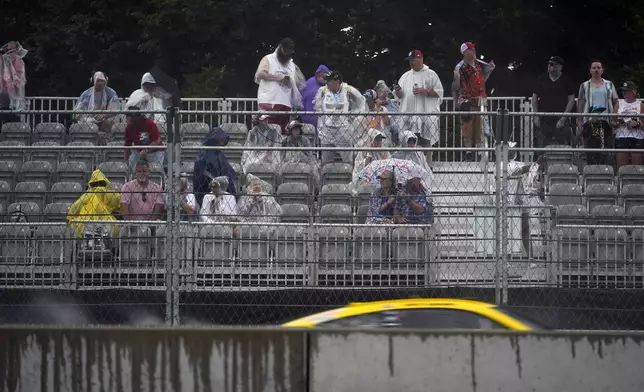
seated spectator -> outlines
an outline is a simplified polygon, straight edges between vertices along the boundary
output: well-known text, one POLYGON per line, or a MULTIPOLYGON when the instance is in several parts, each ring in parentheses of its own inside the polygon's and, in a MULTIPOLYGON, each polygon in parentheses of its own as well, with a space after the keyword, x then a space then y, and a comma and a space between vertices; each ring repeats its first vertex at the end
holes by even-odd
POLYGON ((226 191, 229 185, 227 176, 220 176, 211 180, 210 186, 211 192, 204 196, 200 212, 200 221, 209 223, 222 222, 237 220, 237 208, 235 196, 226 191))
MULTIPOLYGON (((125 128, 125 146, 159 146, 163 145, 158 127, 151 119, 147 118, 139 113, 128 115, 128 121, 125 128)), ((129 158, 127 149, 125 152, 125 158, 128 162, 128 168, 133 176, 139 161, 144 160, 149 163, 163 164, 165 155, 164 150, 150 148, 141 150, 129 150, 129 158)), ((139 107, 128 107, 128 110, 139 110, 139 107)))
MULTIPOLYGON (((281 155, 282 163, 303 163, 308 164, 311 166, 316 184, 320 184, 319 164, 314 151, 310 150, 308 151, 282 151, 281 155)), ((282 142, 282 147, 312 147, 310 140, 303 136, 303 124, 297 121, 291 121, 287 126, 287 135, 282 142)))
POLYGON ((380 149, 380 151, 376 150, 368 151, 362 151, 358 152, 354 165, 353 178, 355 180, 361 171, 371 163, 376 160, 391 159, 391 154, 386 150, 382 149, 383 145, 383 140, 387 139, 383 133, 375 129, 371 129, 368 131, 369 147, 380 149))
MULTIPOLYGON (((90 179, 88 183, 88 190, 75 201, 70 208, 67 215, 67 221, 75 231, 77 237, 82 237, 84 226, 82 223, 72 223, 73 220, 85 220, 83 221, 98 220, 115 221, 120 208, 120 194, 107 189, 112 184, 99 169, 93 171, 90 179)), ((115 237, 118 236, 118 225, 111 225, 112 233, 115 237)))
MULTIPOLYGON (((245 147, 279 147, 282 140, 281 132, 277 129, 270 127, 268 121, 269 115, 262 115, 253 119, 253 127, 248 134, 245 147)), ((241 161, 241 164, 245 174, 248 174, 249 167, 254 164, 262 164, 263 167, 268 168, 274 172, 279 171, 281 157, 278 150, 244 150, 241 161)))
MULTIPOLYGON (((226 190, 231 194, 235 194, 236 190, 235 182, 236 176, 235 171, 226 158, 222 150, 204 149, 199 152, 196 158, 194 171, 193 190, 198 205, 203 205, 204 196, 210 192, 212 179, 221 176, 226 176, 228 179, 228 184, 226 190)), ((231 138, 221 128, 217 127, 211 133, 204 142, 202 146, 226 146, 231 138)))
MULTIPOLYGON (((108 79, 103 72, 98 71, 94 73, 91 82, 93 86, 83 92, 80 97, 76 106, 75 110, 115 110, 119 109, 119 100, 116 92, 111 88, 107 86, 108 79)), ((114 114, 104 113, 98 114, 78 114, 75 119, 80 123, 96 123, 99 129, 99 142, 104 145, 111 140, 111 136, 114 114)))
MULTIPOLYGON (((182 177, 180 177, 177 183, 179 190, 179 199, 178 201, 180 209, 180 217, 181 221, 194 221, 198 219, 197 214, 199 209, 194 194, 188 190, 188 181, 186 177, 184 177, 184 173, 182 173, 182 177)), ((166 208, 169 208, 171 203, 168 202, 168 194, 167 192, 163 194, 166 208)))
POLYGON ((418 140, 416 136, 413 132, 409 131, 403 131, 401 137, 401 145, 402 149, 398 151, 393 154, 393 158, 408 160, 416 163, 423 168, 430 172, 432 172, 428 164, 424 153, 417 150, 415 151, 410 149, 417 147, 418 140))
MULTIPOLYGON (((612 129, 609 123, 604 118, 592 117, 589 121, 585 122, 582 127, 581 138, 585 148, 603 149, 612 147, 612 129)), ((603 151, 596 153, 586 153, 586 160, 588 165, 606 164, 608 157, 607 152, 603 151)), ((602 113, 606 110, 604 107, 594 106, 589 113, 602 113)))
POLYGON ((431 200, 429 193, 423 186, 420 178, 413 178, 408 181, 402 189, 397 192, 397 204, 395 208, 396 214, 394 218, 394 223, 415 224, 428 224, 433 223, 433 212, 431 200))
POLYGON ((242 197, 239 204, 238 210, 241 220, 245 222, 275 223, 279 222, 282 213, 282 209, 273 196, 262 190, 263 181, 259 178, 251 174, 247 176, 247 194, 242 197))
POLYGON ((371 224, 384 223, 389 224, 393 223, 393 219, 395 214, 396 202, 396 195, 394 187, 395 180, 392 172, 388 171, 384 171, 379 178, 380 183, 380 187, 375 189, 370 198, 370 206, 368 216, 366 220, 366 224, 371 224))
POLYGON ((149 180, 149 175, 150 171, 149 164, 146 160, 139 160, 136 165, 135 172, 135 179, 124 184, 121 190, 121 213, 124 220, 158 220, 162 216, 164 209, 164 200, 162 186, 149 180))

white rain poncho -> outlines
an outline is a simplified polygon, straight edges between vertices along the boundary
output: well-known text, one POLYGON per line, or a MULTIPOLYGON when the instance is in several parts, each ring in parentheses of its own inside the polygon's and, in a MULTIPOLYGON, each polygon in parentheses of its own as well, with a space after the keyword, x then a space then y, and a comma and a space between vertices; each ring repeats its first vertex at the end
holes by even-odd
POLYGON ((416 163, 423 168, 429 172, 432 172, 427 162, 425 155, 422 151, 415 151, 408 147, 408 141, 412 138, 416 139, 416 143, 414 147, 418 146, 418 140, 413 132, 409 131, 404 131, 401 135, 401 149, 393 154, 393 158, 408 160, 416 163))
MULTIPOLYGON (((320 185, 320 163, 316 156, 314 151, 309 150, 309 151, 281 151, 282 160, 282 164, 289 163, 299 163, 308 164, 311 168, 314 180, 317 185, 320 185)), ((301 134, 298 136, 294 136, 291 134, 292 130, 287 127, 288 134, 284 139, 282 143, 282 147, 313 147, 309 139, 301 134)))
POLYGON ((301 92, 306 83, 306 79, 298 66, 290 59, 287 64, 282 64, 278 59, 277 52, 277 48, 275 52, 265 56, 259 64, 254 77, 254 81, 259 85, 258 90, 258 104, 283 105, 295 109, 299 109, 303 108, 303 98, 301 92), (271 75, 288 75, 290 79, 290 83, 286 85, 278 81, 268 81, 260 78, 259 76, 262 70, 268 71, 271 75))
MULTIPOLYGON (((119 100, 116 92, 107 85, 107 78, 103 72, 98 71, 94 73, 91 79, 93 86, 83 92, 79 98, 75 110, 119 110, 119 100), (103 80, 106 82, 104 88, 100 92, 96 90, 96 84, 97 80, 103 80)), ((96 120, 95 115, 89 114, 81 114, 79 117, 79 121, 90 122, 101 122, 96 120)))
POLYGON ((439 114, 444 92, 442 84, 438 76, 435 72, 424 65, 420 71, 410 70, 403 74, 398 82, 403 92, 403 96, 400 102, 400 113, 436 113, 436 115, 416 115, 404 116, 402 120, 405 129, 411 130, 414 134, 420 134, 421 137, 430 141, 431 145, 435 144, 439 141, 440 131, 440 119, 439 114), (433 90, 439 97, 422 96, 413 94, 414 87, 429 89, 433 90))
MULTIPOLYGON (((138 107, 142 112, 151 111, 161 111, 166 109, 165 101, 169 100, 173 96, 158 86, 153 88, 152 92, 147 92, 142 88, 145 83, 156 84, 156 81, 150 73, 146 73, 142 76, 141 83, 141 88, 134 91, 130 96, 126 104, 126 108, 132 106, 138 107)), ((145 116, 152 119, 157 123, 165 123, 166 121, 165 115, 161 114, 151 114, 147 113, 145 116)))
MULTIPOLYGON (((388 150, 384 150, 382 147, 377 150, 369 151, 359 151, 357 155, 355 160, 353 173, 352 177, 353 181, 355 181, 364 168, 372 162, 378 160, 390 159, 392 157, 388 150)), ((371 144, 378 136, 384 136, 384 134, 378 130, 374 129, 369 129, 368 133, 368 137, 371 144)))
POLYGON ((26 75, 26 69, 23 59, 28 52, 17 42, 12 41, 7 43, 0 48, 2 55, 0 63, 0 94, 4 94, 9 97, 10 105, 10 110, 22 110, 26 109, 25 95, 26 75))
POLYGON ((211 192, 204 196, 200 212, 200 217, 201 221, 211 223, 237 220, 237 207, 235 197, 229 193, 225 191, 228 187, 228 178, 225 176, 220 176, 215 178, 211 182, 211 188, 214 183, 218 183, 218 189, 216 194, 211 192))
MULTIPOLYGON (((278 150, 244 150, 241 161, 242 168, 245 174, 249 174, 249 167, 254 164, 262 164, 263 167, 268 168, 273 172, 278 172, 281 165, 281 157, 278 150)), ((245 147, 280 147, 282 140, 281 132, 277 129, 271 127, 267 124, 263 123, 258 123, 248 134, 245 147)))
POLYGON ((249 174, 247 176, 246 195, 242 196, 238 205, 238 212, 242 221, 247 222, 274 223, 279 222, 282 213, 282 209, 273 196, 263 190, 263 181, 257 177, 249 174))
POLYGON ((334 93, 325 86, 321 87, 318 91, 315 98, 314 104, 316 112, 332 113, 336 115, 321 115, 318 120, 318 134, 322 145, 348 146, 352 146, 358 141, 359 135, 357 135, 353 126, 355 116, 349 113, 359 113, 365 110, 365 99, 361 93, 355 88, 346 83, 342 83, 338 92, 334 93))

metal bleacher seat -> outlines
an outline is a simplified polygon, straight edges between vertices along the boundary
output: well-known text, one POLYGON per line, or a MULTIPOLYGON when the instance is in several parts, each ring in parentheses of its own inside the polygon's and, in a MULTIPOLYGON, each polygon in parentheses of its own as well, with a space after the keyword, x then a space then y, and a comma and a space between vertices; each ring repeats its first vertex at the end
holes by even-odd
POLYGON ((25 153, 24 147, 26 146, 25 142, 17 140, 8 140, 0 142, 0 145, 5 146, 14 147, 8 150, 2 150, 0 153, 2 161, 10 161, 15 163, 17 169, 19 169, 23 162, 28 159, 28 154, 25 153))
POLYGON ((290 162, 282 165, 281 170, 281 182, 285 183, 296 182, 300 182, 308 185, 309 189, 311 189, 315 186, 314 181, 314 177, 312 171, 313 170, 309 164, 303 163, 294 163, 290 162))
POLYGON ((627 165, 619 168, 618 173, 618 180, 619 190, 623 189, 624 186, 632 184, 644 184, 644 165, 627 165))
POLYGON ((88 141, 97 144, 98 142, 98 135, 99 129, 97 125, 93 123, 75 123, 70 126, 69 131, 69 141, 88 141))
POLYGON ((563 184, 553 184, 549 191, 548 199, 548 203, 554 206, 569 204, 582 204, 582 194, 580 185, 570 184, 563 184))
POLYGON ((197 156, 199 152, 199 149, 202 145, 202 143, 193 141, 191 142, 181 142, 181 154, 183 162, 195 162, 197 156))
POLYGON ((27 226, 16 226, 11 225, 7 226, 0 226, 0 258, 5 264, 18 266, 25 265, 29 262, 32 246, 32 237, 31 228, 27 226))
POLYGON ((183 123, 180 127, 181 141, 190 141, 203 142, 210 132, 211 130, 209 125, 205 123, 199 122, 195 122, 193 123, 183 123))
POLYGON ((320 222, 325 223, 352 223, 352 214, 351 207, 347 205, 343 204, 328 204, 321 207, 319 216, 320 222))
POLYGON ((608 277, 615 277, 625 274, 629 257, 627 257, 628 253, 627 248, 628 243, 626 231, 622 229, 604 228, 596 228, 593 235, 595 248, 594 250, 596 266, 596 271, 597 275, 608 275, 606 281, 613 280, 608 277))
POLYGON ((2 125, 0 136, 0 141, 4 141, 13 140, 20 141, 28 145, 31 143, 32 136, 31 133, 31 129, 29 125, 25 123, 19 122, 10 122, 2 125))
MULTIPOLYGON (((225 156, 230 162, 234 162, 240 164, 241 164, 242 154, 243 156, 243 150, 234 150, 225 149, 223 152, 225 156)), ((239 143, 235 142, 230 142, 225 146, 228 147, 239 147, 243 146, 239 143)))
POLYGON ((579 173, 578 169, 575 165, 565 164, 550 164, 547 168, 547 179, 548 189, 554 184, 562 183, 571 184, 579 184, 579 173))
POLYGON ((623 202, 624 210, 629 211, 632 207, 640 205, 644 205, 644 184, 629 184, 621 187, 621 194, 623 202))
POLYGON ((387 261, 389 256, 389 247, 390 243, 387 229, 380 227, 358 227, 354 233, 354 258, 358 269, 362 267, 369 270, 374 269, 379 269, 382 267, 371 263, 381 263, 387 261))
POLYGON ((69 161, 65 162, 60 162, 57 168, 57 173, 56 178, 58 182, 77 182, 83 184, 87 183, 90 172, 90 168, 86 164, 85 162, 75 161, 69 161))
POLYGON ((98 163, 102 162, 117 161, 124 159, 124 155, 123 142, 115 141, 117 142, 109 142, 105 145, 108 147, 121 147, 118 149, 105 149, 104 152, 100 158, 101 160, 96 162, 98 163))
POLYGON ((151 243, 151 231, 149 227, 141 225, 126 224, 120 228, 119 235, 118 246, 120 257, 120 263, 124 266, 151 267, 151 252, 152 248, 151 243))
POLYGON ((371 201, 371 197, 376 187, 370 184, 363 184, 358 187, 358 193, 354 200, 354 205, 359 206, 365 205, 369 205, 371 201))
POLYGON ((310 220, 310 209, 308 205, 302 204, 286 204, 282 205, 282 212, 281 221, 287 223, 308 223, 310 220))
POLYGON ((614 176, 615 176, 613 167, 608 165, 586 165, 583 169, 583 186, 585 190, 588 185, 597 184, 609 184, 614 185, 614 176))
POLYGON ((296 182, 294 183, 283 183, 278 186, 277 191, 277 199, 280 204, 289 204, 287 203, 302 204, 309 205, 311 194, 310 189, 307 184, 296 182))
POLYGON ((13 203, 13 191, 11 186, 8 182, 4 181, 0 181, 0 204, 4 206, 6 208, 12 201, 13 203))
POLYGON ((40 210, 43 210, 45 204, 46 204, 48 189, 47 185, 45 183, 38 181, 24 181, 16 184, 14 192, 15 196, 15 200, 22 202, 32 202, 37 204, 40 210))
POLYGON ((43 213, 45 221, 52 222, 61 222, 66 221, 67 214, 72 204, 68 202, 55 202, 46 205, 43 213))
POLYGON ((253 262, 263 262, 269 259, 270 243, 273 233, 274 227, 270 226, 239 226, 238 249, 238 258, 242 263, 253 262))
POLYGON ((120 142, 121 145, 123 145, 125 138, 125 129, 126 123, 117 123, 119 122, 112 124, 112 141, 116 142, 120 142))
POLYGON ((11 161, 0 161, 0 181, 4 181, 8 183, 12 188, 17 180, 18 167, 15 162, 11 161))
POLYGON ((616 205, 618 200, 617 188, 615 186, 607 184, 593 184, 587 187, 585 194, 587 210, 592 212, 594 207, 601 205, 616 205))
POLYGON ((60 146, 60 143, 52 141, 40 141, 33 143, 33 146, 38 147, 43 149, 31 150, 28 155, 30 161, 45 161, 50 162, 53 168, 56 168, 58 163, 61 159, 61 150, 53 148, 51 149, 44 149, 49 147, 56 147, 60 146))
POLYGON ((588 224, 588 212, 585 206, 581 205, 573 204, 567 204, 563 205, 557 205, 556 210, 555 220, 556 224, 566 225, 575 224, 588 224))
POLYGON ((322 185, 331 184, 348 184, 352 181, 353 167, 351 164, 345 163, 339 163, 335 162, 333 163, 329 163, 323 166, 322 171, 322 185))
POLYGON ((634 229, 631 235, 632 240, 631 244, 632 259, 633 275, 638 276, 642 276, 644 269, 644 229, 634 229))
POLYGON ((547 147, 552 150, 545 153, 547 166, 559 164, 565 164, 569 165, 573 163, 573 153, 566 151, 556 151, 559 149, 571 149, 571 145, 551 145, 547 147))
POLYGON ((274 229, 272 234, 274 239, 274 260, 279 263, 292 263, 292 273, 298 276, 304 276, 304 271, 307 266, 305 265, 307 245, 307 234, 305 226, 279 226, 274 229))
POLYGON ((302 129, 302 135, 307 138, 311 142, 311 146, 317 146, 318 144, 316 127, 312 124, 304 123, 302 129))
POLYGON ((93 149, 88 149, 84 147, 92 147, 96 145, 92 142, 86 141, 73 141, 67 144, 68 147, 74 147, 74 149, 66 150, 64 154, 64 161, 71 161, 84 162, 86 165, 88 170, 92 172, 97 162, 96 156, 98 151, 93 149))
POLYGON ((37 222, 41 221, 41 212, 42 210, 37 203, 24 201, 11 203, 7 209, 7 214, 10 218, 14 214, 20 211, 26 215, 28 222, 37 222))
POLYGON ((628 223, 632 225, 644 225, 644 205, 639 205, 631 207, 627 210, 627 213, 628 223))
POLYGON ((344 281, 346 274, 353 270, 353 263, 351 263, 350 256, 353 251, 353 241, 351 241, 351 230, 345 227, 320 227, 318 230, 318 250, 317 254, 319 274, 322 280, 329 284, 337 284, 346 285, 344 281), (338 279, 343 280, 338 283, 338 279))
POLYGON ((164 184, 166 176, 163 165, 158 163, 152 163, 154 164, 150 164, 149 169, 150 169, 149 180, 161 185, 164 184))
POLYGON ((622 206, 614 205, 598 205, 593 208, 590 215, 592 219, 594 225, 622 225, 626 224, 626 216, 624 208, 622 206))
POLYGON ((220 127, 224 132, 230 136, 230 141, 234 141, 243 145, 246 140, 248 132, 248 127, 243 123, 225 123, 220 125, 220 127))
POLYGON ((587 284, 587 278, 590 274, 591 270, 591 265, 590 260, 591 252, 590 231, 587 229, 564 228, 558 230, 556 240, 560 283, 575 284, 575 279, 578 283, 587 284), (568 276, 564 281, 564 276, 568 276))
MULTIPOLYGON (((416 227, 403 227, 392 230, 391 237, 391 252, 392 259, 396 262, 395 266, 406 271, 415 271, 422 276, 424 271, 429 265, 429 260, 425 238, 425 233, 422 228, 416 227)), ((421 284, 425 282, 419 281, 409 283, 421 284)))
POLYGON ((60 202, 73 203, 80 197, 83 192, 84 188, 80 183, 74 182, 57 182, 52 185, 51 190, 51 202, 53 203, 60 202))
POLYGON ((368 205, 362 205, 358 206, 356 215, 355 219, 355 223, 358 224, 365 224, 367 218, 369 214, 369 210, 370 206, 368 205))
POLYGON ((321 189, 319 197, 320 201, 320 205, 323 206, 331 204, 335 204, 351 206, 351 192, 348 184, 326 184, 321 189))
POLYGON ((246 174, 250 173, 254 175, 267 182, 272 185, 274 190, 277 186, 277 178, 278 176, 270 167, 263 163, 258 162, 248 165, 246 174))
POLYGON ((195 246, 197 250, 197 267, 207 267, 220 266, 231 261, 233 254, 233 230, 231 226, 206 225, 201 228, 198 234, 195 246))
POLYGON ((49 187, 51 184, 54 170, 50 162, 46 161, 26 161, 22 166, 19 173, 19 177, 20 181, 38 181, 44 183, 45 187, 49 187))
POLYGON ((105 176, 113 183, 119 183, 123 184, 128 181, 128 167, 126 163, 122 162, 103 162, 98 165, 98 169, 102 171, 105 176))
POLYGON ((43 265, 50 265, 61 266, 70 263, 72 254, 71 229, 66 225, 62 225, 56 226, 49 225, 36 227, 35 236, 35 241, 34 264, 38 266, 43 265))
POLYGON ((65 133, 66 129, 64 125, 60 123, 56 122, 44 122, 36 125, 34 131, 35 140, 42 142, 47 141, 55 142, 60 145, 64 144, 65 140, 65 133))

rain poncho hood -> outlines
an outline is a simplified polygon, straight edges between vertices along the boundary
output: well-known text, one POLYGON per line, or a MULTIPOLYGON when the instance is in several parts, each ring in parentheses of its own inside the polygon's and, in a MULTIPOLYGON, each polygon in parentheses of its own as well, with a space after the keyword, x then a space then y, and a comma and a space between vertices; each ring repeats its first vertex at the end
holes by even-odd
MULTIPOLYGON (((150 93, 143 90, 143 85, 147 83, 156 84, 154 77, 148 72, 143 75, 141 81, 141 88, 136 90, 131 94, 126 103, 126 107, 137 106, 142 112, 149 111, 158 111, 165 110, 164 101, 171 98, 171 95, 161 88, 155 86, 150 93)), ((156 123, 166 123, 165 115, 161 114, 153 115, 155 114, 146 114, 146 117, 153 118, 156 123)))
MULTIPOLYGON (((111 183, 101 170, 96 169, 92 174, 88 184, 89 190, 80 197, 77 201, 73 203, 68 212, 67 219, 74 229, 77 236, 81 238, 83 231, 83 223, 72 224, 71 220, 116 220, 114 214, 120 210, 120 194, 112 191, 108 189, 111 183), (104 182, 104 184, 99 183, 104 182)), ((112 228, 113 236, 118 234, 118 229, 115 224, 112 228)))
POLYGON ((19 42, 12 41, 3 45, 0 51, 2 52, 0 64, 0 93, 5 94, 9 97, 10 105, 10 109, 15 110, 25 109, 26 104, 24 99, 25 95, 26 75, 26 69, 23 59, 26 55, 29 52, 21 46, 19 42))
MULTIPOLYGON (((260 164, 264 167, 269 169, 274 172, 279 171, 281 158, 278 150, 245 150, 242 155, 241 163, 244 173, 248 174, 250 166, 254 164, 260 164)), ((281 131, 266 124, 260 123, 254 127, 248 134, 245 146, 250 147, 276 147, 280 145, 282 140, 281 131)))
MULTIPOLYGON (((235 194, 235 183, 236 173, 221 150, 201 150, 198 154, 195 163, 195 174, 193 182, 193 188, 198 204, 202 205, 204 195, 210 192, 210 183, 212 179, 221 176, 226 176, 229 180, 227 191, 232 194, 235 194)), ((220 127, 215 128, 204 142, 202 146, 224 146, 228 144, 230 137, 220 127)))
MULTIPOLYGON (((329 68, 325 65, 321 64, 318 67, 314 75, 306 81, 306 85, 301 92, 303 99, 303 110, 311 112, 315 111, 314 100, 317 92, 320 87, 324 86, 324 83, 320 84, 317 79, 317 74, 321 72, 329 73, 330 72, 329 68)), ((307 115, 302 117, 303 122, 311 124, 317 126, 317 117, 315 116, 307 115)))
MULTIPOLYGON (((360 172, 368 165, 372 162, 378 160, 390 159, 391 155, 389 151, 385 150, 384 147, 376 148, 372 151, 359 151, 355 159, 353 175, 353 179, 356 179, 360 172)), ((374 140, 378 137, 386 138, 383 132, 376 129, 370 128, 367 133, 368 144, 364 147, 369 147, 374 140)))
POLYGON ((429 172, 430 170, 429 166, 426 160, 424 153, 420 151, 415 151, 408 148, 408 141, 413 138, 416 139, 416 143, 414 147, 418 146, 418 140, 416 136, 413 132, 409 131, 404 131, 401 135, 401 149, 393 154, 393 157, 398 159, 409 160, 416 163, 422 167, 429 172))
POLYGON ((279 221, 282 213, 282 208, 270 194, 264 191, 266 185, 264 181, 250 173, 247 177, 246 188, 248 193, 242 197, 238 205, 238 213, 243 221, 269 223, 275 223, 279 221), (259 193, 253 193, 252 184, 257 181, 262 181, 262 191, 259 193), (261 203, 259 197, 261 198, 261 203))
MULTIPOLYGON (((98 71, 93 75, 92 80, 93 86, 84 91, 81 95, 76 106, 76 110, 114 110, 118 109, 118 97, 115 91, 111 88, 107 86, 107 78, 103 72, 98 71), (100 93, 94 89, 98 79, 106 80, 106 85, 100 93), (101 98, 97 104, 96 100, 97 94, 100 94, 101 98)), ((80 116, 87 120, 93 120, 93 117, 88 115, 80 116)))
POLYGON ((215 184, 217 184, 220 191, 224 190, 222 193, 227 191, 229 185, 229 181, 227 177, 225 176, 219 176, 213 179, 212 179, 209 185, 211 189, 215 184))

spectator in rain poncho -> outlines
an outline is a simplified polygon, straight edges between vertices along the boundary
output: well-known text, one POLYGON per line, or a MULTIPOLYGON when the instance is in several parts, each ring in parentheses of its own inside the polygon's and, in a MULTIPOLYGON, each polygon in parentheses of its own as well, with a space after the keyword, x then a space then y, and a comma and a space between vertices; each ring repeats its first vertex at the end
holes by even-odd
POLYGON ((237 219, 237 208, 235 196, 226 191, 229 186, 229 182, 227 176, 220 176, 211 180, 210 185, 211 193, 206 194, 203 198, 203 203, 200 210, 200 218, 202 222, 210 223, 231 221, 237 219))
MULTIPOLYGON (((387 110, 388 113, 399 113, 399 103, 391 90, 383 80, 379 80, 376 84, 374 88, 376 92, 378 104, 387 110)), ((397 145, 399 143, 400 123, 401 116, 390 116, 391 120, 388 129, 391 136, 391 141, 393 145, 397 145)))
POLYGON ((370 151, 360 151, 357 155, 354 165, 354 169, 352 177, 354 182, 357 180, 358 176, 363 169, 375 160, 382 160, 391 158, 389 151, 382 149, 383 145, 383 141, 387 138, 384 134, 378 130, 374 129, 370 129, 368 132, 368 137, 370 141, 369 146, 379 149, 380 151, 376 150, 370 151))
MULTIPOLYGON (((180 209, 180 219, 183 221, 193 221, 198 220, 198 214, 199 208, 194 195, 189 189, 189 185, 186 173, 181 173, 181 177, 179 178, 176 186, 179 188, 179 197, 178 202, 180 209)), ((170 208, 171 204, 168 199, 168 191, 172 191, 166 186, 170 183, 165 182, 166 188, 164 194, 164 205, 168 208, 170 208)))
POLYGON ((423 168, 429 172, 432 172, 427 162, 425 155, 420 151, 415 151, 411 149, 417 147, 418 141, 417 137, 413 132, 409 131, 404 131, 401 135, 401 149, 393 154, 393 158, 408 160, 416 163, 423 168))
POLYGON ((358 116, 354 122, 355 132, 359 140, 354 144, 358 147, 362 147, 369 144, 369 139, 367 134, 369 129, 376 129, 382 132, 386 136, 385 147, 392 147, 391 136, 389 132, 389 127, 391 123, 391 117, 386 113, 388 113, 387 109, 379 104, 375 90, 369 89, 362 95, 365 99, 366 105, 364 110, 368 112, 377 112, 381 114, 377 115, 358 116))
MULTIPOLYGON (((79 98, 75 110, 115 110, 119 109, 119 100, 116 92, 111 88, 107 86, 108 79, 103 72, 98 71, 94 73, 91 79, 92 86, 83 92, 79 98)), ((99 137, 101 140, 101 144, 106 144, 111 136, 113 114, 103 113, 98 114, 78 114, 75 119, 80 122, 96 123, 99 128, 99 137)))
MULTIPOLYGON (((269 126, 268 119, 269 115, 262 115, 253 120, 254 126, 248 134, 245 147, 279 147, 282 141, 281 132, 277 129, 269 126)), ((244 173, 248 175, 250 166, 254 164, 260 164, 265 168, 269 168, 273 172, 279 171, 281 158, 278 150, 245 150, 242 156, 241 163, 244 173)))
MULTIPOLYGON (((156 82, 153 76, 149 73, 145 73, 142 77, 141 82, 141 88, 134 91, 130 96, 126 104, 126 107, 135 106, 139 107, 142 112, 159 111, 165 110, 164 101, 171 98, 171 95, 161 88, 156 86, 156 82)), ((166 122, 165 115, 161 114, 145 113, 146 117, 153 119, 157 124, 166 122)))
POLYGON ((282 213, 282 209, 273 196, 263 190, 263 181, 259 178, 249 174, 247 177, 246 195, 242 196, 238 208, 238 212, 242 221, 247 222, 274 223, 279 222, 282 213))
MULTIPOLYGON (((313 176, 316 184, 319 184, 320 177, 319 172, 319 162, 315 155, 315 151, 282 151, 282 163, 302 163, 309 164, 312 170, 313 176)), ((282 147, 312 147, 310 140, 303 136, 302 124, 296 121, 291 121, 287 127, 287 137, 282 142, 282 147)))
MULTIPOLYGON (((86 221, 97 220, 103 220, 116 221, 116 215, 120 210, 120 194, 109 190, 111 183, 102 172, 102 170, 94 170, 88 183, 88 191, 80 196, 72 205, 69 210, 67 216, 67 221, 74 229, 77 237, 82 237, 84 225, 81 223, 71 223, 72 220, 82 220, 86 221)), ((118 225, 111 226, 113 236, 118 236, 118 225)))
POLYGON ((23 59, 26 55, 29 52, 21 46, 19 42, 11 41, 0 47, 1 60, 0 65, 0 95, 8 96, 9 102, 9 108, 12 110, 22 110, 26 109, 25 95, 26 75, 26 69, 23 59))
MULTIPOLYGON (((212 178, 223 176, 227 177, 228 181, 226 190, 231 194, 235 194, 235 183, 236 173, 221 150, 208 149, 199 151, 195 163, 193 186, 193 190, 198 204, 203 206, 203 198, 211 189, 210 185, 212 178)), ((231 138, 221 128, 217 127, 211 133, 204 142, 202 146, 226 146, 231 138)))
MULTIPOLYGON (((315 111, 314 101, 318 90, 325 85, 325 77, 330 71, 326 65, 319 65, 314 76, 308 79, 305 86, 301 91, 303 102, 303 110, 309 112, 315 111)), ((302 122, 317 126, 317 116, 307 115, 302 117, 302 122)))
MULTIPOLYGON (((322 147, 352 147, 357 140, 353 123, 354 117, 349 113, 358 113, 365 110, 365 100, 361 93, 355 88, 342 81, 342 75, 337 71, 332 71, 326 78, 327 84, 318 90, 315 100, 315 111, 334 115, 323 115, 318 118, 318 133, 322 147)), ((322 164, 333 162, 335 151, 322 151, 322 164)), ((351 151, 341 151, 339 153, 344 163, 351 163, 353 155, 351 151)))

